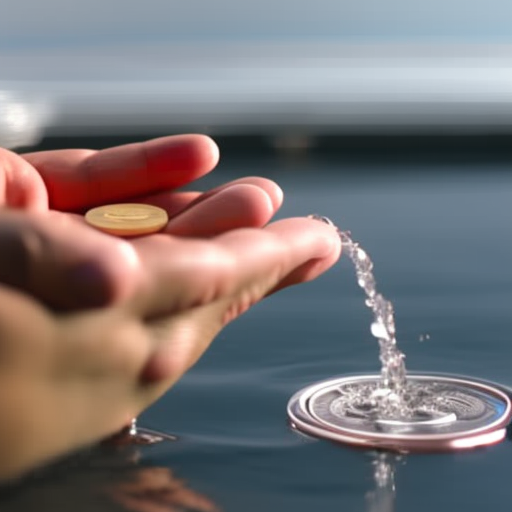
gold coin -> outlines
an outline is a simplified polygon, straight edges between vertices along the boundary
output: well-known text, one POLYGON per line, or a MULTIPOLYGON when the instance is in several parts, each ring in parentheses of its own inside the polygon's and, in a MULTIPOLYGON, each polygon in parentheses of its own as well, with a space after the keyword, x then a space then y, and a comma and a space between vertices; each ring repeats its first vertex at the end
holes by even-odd
POLYGON ((151 205, 131 203, 124 204, 116 204, 101 206, 90 210, 86 213, 85 218, 86 222, 92 226, 102 231, 113 235, 125 237, 145 235, 160 231, 168 223, 168 216, 165 210, 151 205))

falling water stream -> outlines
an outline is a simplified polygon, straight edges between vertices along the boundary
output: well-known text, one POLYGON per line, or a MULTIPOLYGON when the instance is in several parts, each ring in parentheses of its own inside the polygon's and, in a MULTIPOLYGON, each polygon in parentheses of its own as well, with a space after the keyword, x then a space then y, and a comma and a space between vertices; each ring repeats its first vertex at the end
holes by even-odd
POLYGON ((396 335, 393 304, 378 292, 373 271, 373 262, 358 242, 354 241, 349 232, 339 230, 330 219, 313 214, 311 217, 335 227, 340 237, 344 252, 354 264, 358 284, 363 290, 366 297, 365 304, 374 313, 370 331, 378 341, 380 349, 381 373, 380 382, 374 382, 347 386, 340 389, 340 396, 332 403, 332 411, 337 415, 365 418, 391 425, 396 421, 399 426, 411 422, 433 425, 454 422, 457 416, 480 414, 478 403, 451 389, 435 384, 408 382, 404 354, 398 349, 396 335))

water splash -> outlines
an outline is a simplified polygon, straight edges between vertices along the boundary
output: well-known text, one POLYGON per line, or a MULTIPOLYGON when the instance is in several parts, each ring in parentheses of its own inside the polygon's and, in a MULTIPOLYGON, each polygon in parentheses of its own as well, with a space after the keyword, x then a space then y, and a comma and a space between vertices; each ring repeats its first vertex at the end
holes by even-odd
POLYGON ((349 232, 339 230, 329 218, 316 215, 309 216, 328 224, 336 228, 342 243, 344 252, 354 264, 358 284, 363 290, 366 296, 365 304, 373 311, 373 322, 371 326, 371 332, 378 340, 380 351, 379 357, 382 365, 381 374, 381 385, 378 391, 383 402, 387 402, 387 408, 392 410, 394 401, 399 408, 402 396, 406 388, 406 378, 405 355, 398 349, 397 345, 393 306, 391 302, 377 292, 375 278, 373 274, 373 263, 367 253, 351 237, 349 232))
POLYGON ((309 217, 333 226, 337 231, 341 240, 344 252, 354 264, 358 284, 363 290, 366 296, 365 304, 370 308, 373 314, 371 332, 378 340, 380 349, 381 373, 380 381, 372 383, 350 386, 346 389, 339 388, 340 396, 331 403, 331 413, 340 418, 357 418, 378 424, 380 429, 397 428, 409 428, 412 424, 432 427, 450 424, 459 419, 477 417, 485 412, 479 407, 480 402, 453 386, 415 384, 408 382, 404 355, 397 346, 393 306, 391 302, 377 292, 372 262, 368 254, 351 237, 349 232, 339 230, 327 217, 313 215, 309 217))

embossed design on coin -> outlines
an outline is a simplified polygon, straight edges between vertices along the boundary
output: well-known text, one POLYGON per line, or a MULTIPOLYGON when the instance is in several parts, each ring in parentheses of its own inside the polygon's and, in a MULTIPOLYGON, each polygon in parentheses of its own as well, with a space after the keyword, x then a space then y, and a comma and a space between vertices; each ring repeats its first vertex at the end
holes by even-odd
POLYGON ((316 436, 356 445, 383 448, 401 451, 437 451, 475 447, 500 441, 505 435, 505 429, 512 416, 512 405, 509 397, 503 390, 483 381, 475 381, 457 377, 410 375, 406 389, 401 399, 400 414, 394 414, 392 407, 389 414, 383 416, 379 406, 382 395, 381 378, 377 375, 360 375, 329 380, 308 387, 293 396, 288 405, 288 414, 294 426, 298 429, 316 436))

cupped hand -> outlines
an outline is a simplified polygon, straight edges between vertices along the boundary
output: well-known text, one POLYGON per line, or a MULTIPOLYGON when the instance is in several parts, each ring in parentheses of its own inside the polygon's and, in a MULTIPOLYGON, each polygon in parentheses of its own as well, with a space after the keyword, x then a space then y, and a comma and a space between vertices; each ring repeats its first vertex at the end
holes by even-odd
POLYGON ((22 157, 6 151, 0 152, 0 284, 0 347, 3 356, 0 374, 0 412, 10 420, 0 422, 1 476, 13 475, 55 456, 94 441, 122 427, 175 383, 201 356, 218 332, 228 323, 265 296, 280 288, 316 278, 339 258, 340 244, 334 229, 317 221, 297 217, 267 224, 282 202, 282 193, 276 184, 261 178, 244 178, 204 193, 174 191, 210 171, 218 161, 218 150, 209 138, 193 135, 166 138, 99 151, 71 150, 29 154, 22 157), (165 208, 171 218, 163 233, 127 240, 100 233, 84 223, 80 212, 94 205, 127 201, 147 202, 165 208))

